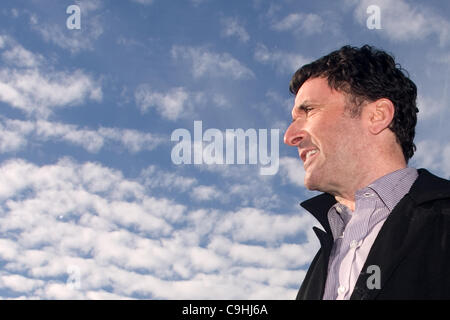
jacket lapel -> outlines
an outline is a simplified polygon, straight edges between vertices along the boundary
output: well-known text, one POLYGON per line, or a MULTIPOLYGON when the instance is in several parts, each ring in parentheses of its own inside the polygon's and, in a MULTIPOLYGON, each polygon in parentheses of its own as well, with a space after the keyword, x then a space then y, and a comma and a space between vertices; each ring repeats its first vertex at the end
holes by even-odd
POLYGON ((321 300, 323 296, 327 275, 329 258, 333 244, 333 240, 327 216, 328 211, 336 202, 335 198, 328 194, 322 194, 301 203, 300 205, 311 213, 321 224, 325 231, 313 226, 313 230, 320 241, 321 248, 311 265, 314 265, 314 269, 310 268, 305 278, 308 278, 308 281, 304 281, 304 284, 300 290, 297 299, 316 300, 321 300))
POLYGON ((323 296, 327 277, 329 260, 333 244, 333 239, 331 235, 318 228, 314 227, 313 229, 319 239, 321 246, 321 254, 318 261, 317 266, 315 278, 315 285, 316 289, 311 292, 311 299, 321 300, 323 296))
POLYGON ((326 232, 331 234, 331 230, 329 224, 327 215, 330 208, 337 202, 333 196, 326 193, 324 193, 300 203, 300 205, 312 214, 320 223, 323 227, 326 232))

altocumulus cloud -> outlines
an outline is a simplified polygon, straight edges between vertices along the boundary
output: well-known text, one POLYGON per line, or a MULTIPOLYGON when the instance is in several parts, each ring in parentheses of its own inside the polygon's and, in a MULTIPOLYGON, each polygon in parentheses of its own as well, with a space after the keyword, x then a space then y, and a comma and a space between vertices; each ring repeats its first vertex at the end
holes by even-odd
POLYGON ((15 152, 24 149, 31 141, 42 142, 50 141, 67 143, 71 145, 79 146, 92 153, 99 152, 101 149, 110 145, 118 145, 132 153, 148 150, 152 150, 168 139, 156 134, 142 132, 132 129, 101 127, 95 130, 84 128, 80 128, 76 125, 57 122, 53 122, 44 120, 28 121, 0 117, 0 153, 15 152))
POLYGON ((228 17, 229 18, 225 18, 221 19, 222 28, 222 32, 223 36, 228 37, 236 36, 241 42, 248 42, 250 38, 249 34, 236 18, 232 18, 228 17))
POLYGON ((384 36, 394 41, 405 41, 423 39, 431 35, 438 36, 440 46, 447 44, 450 40, 450 24, 448 20, 437 12, 423 4, 414 6, 403 0, 365 0, 361 1, 347 0, 347 3, 355 6, 354 15, 358 22, 365 25, 367 17, 367 7, 371 5, 376 5, 380 7, 382 18, 381 30, 384 36))
POLYGON ((320 16, 316 14, 310 13, 292 13, 287 16, 280 21, 273 24, 272 29, 279 31, 284 31, 288 30, 293 31, 296 33, 302 32, 309 35, 317 33, 321 33, 324 28, 325 24, 324 20, 320 16))
POLYGON ((240 79, 247 79, 255 77, 254 73, 248 68, 228 53, 217 53, 209 50, 203 47, 183 46, 172 46, 171 53, 172 57, 176 60, 182 59, 187 61, 191 64, 192 72, 194 78, 207 77, 230 77, 235 80, 240 79))
POLYGON ((219 93, 215 93, 211 94, 200 91, 191 91, 183 87, 176 87, 163 91, 157 90, 148 84, 143 82, 142 84, 138 85, 134 92, 135 101, 137 106, 143 114, 147 113, 150 109, 155 109, 158 114, 163 118, 167 120, 174 121, 181 119, 191 118, 198 116, 198 112, 200 109, 212 104, 220 108, 225 108, 229 107, 229 103, 226 97, 219 93))
POLYGON ((52 67, 45 64, 42 56, 33 53, 24 48, 13 39, 6 35, 0 35, 0 44, 1 56, 5 66, 0 68, 0 101, 4 102, 15 108, 22 110, 28 115, 33 115, 40 118, 46 118, 55 110, 53 109, 81 104, 87 100, 102 101, 102 90, 99 82, 81 70, 67 71, 54 71, 52 67))
MULTIPOLYGON (((0 165, 0 258, 2 262, 0 289, 9 291, 12 297, 61 299, 68 298, 78 299, 155 298, 236 299, 293 298, 304 275, 303 267, 312 257, 316 249, 316 240, 311 230, 313 222, 309 215, 287 214, 276 214, 261 209, 245 208, 229 211, 204 208, 195 210, 167 198, 151 196, 151 192, 157 185, 147 188, 143 180, 126 179, 121 172, 96 163, 88 162, 80 164, 65 157, 54 164, 39 166, 20 159, 10 159, 0 165), (78 289, 66 285, 69 270, 75 266, 80 272, 80 285, 78 289), (296 237, 297 243, 287 243, 284 237, 296 237)), ((146 180, 154 174, 163 186, 174 177, 154 167, 148 167, 146 180)), ((188 185, 196 182, 186 180, 188 185)))
POLYGON ((135 91, 135 100, 142 113, 146 113, 149 108, 156 108, 157 112, 164 118, 170 120, 176 120, 181 117, 189 115, 193 110, 194 106, 194 102, 201 102, 202 96, 199 92, 198 94, 188 92, 185 88, 181 87, 173 88, 167 92, 160 92, 153 89, 147 84, 141 84, 135 91))
POLYGON ((269 64, 273 66, 280 72, 289 74, 296 71, 300 66, 305 64, 309 62, 309 59, 299 54, 281 51, 282 50, 271 50, 263 44, 258 44, 255 50, 254 57, 258 62, 265 64, 269 64))
POLYGON ((81 51, 89 51, 94 50, 95 43, 104 32, 103 27, 102 15, 103 1, 99 0, 75 0, 75 4, 79 6, 80 10, 83 14, 81 29, 76 32, 72 32, 66 28, 66 24, 61 24, 60 21, 40 21, 39 17, 35 15, 31 16, 30 23, 32 28, 46 41, 71 52, 73 54, 79 53, 81 51))

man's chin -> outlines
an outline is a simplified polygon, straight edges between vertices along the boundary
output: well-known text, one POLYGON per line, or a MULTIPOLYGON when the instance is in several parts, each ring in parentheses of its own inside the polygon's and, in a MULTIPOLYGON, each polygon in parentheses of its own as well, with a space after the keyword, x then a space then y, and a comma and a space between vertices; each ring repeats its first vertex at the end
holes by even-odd
POLYGON ((305 172, 304 181, 304 187, 311 191, 317 191, 326 192, 324 191, 323 191, 324 187, 323 182, 323 176, 317 173, 321 173, 321 171, 317 171, 316 167, 314 171, 310 166, 305 172))
POLYGON ((317 190, 317 186, 313 179, 307 174, 304 179, 304 185, 307 189, 312 191, 317 190))

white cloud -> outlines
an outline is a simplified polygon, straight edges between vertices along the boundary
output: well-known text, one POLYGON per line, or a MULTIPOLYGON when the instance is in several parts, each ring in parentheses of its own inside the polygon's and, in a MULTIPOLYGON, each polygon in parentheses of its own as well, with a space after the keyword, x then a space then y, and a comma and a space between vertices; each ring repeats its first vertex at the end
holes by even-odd
POLYGON ((189 91, 183 87, 178 87, 172 88, 166 91, 159 91, 152 88, 149 84, 143 83, 137 87, 134 93, 135 101, 142 113, 146 113, 150 108, 155 108, 162 118, 173 121, 183 118, 191 118, 195 115, 199 108, 214 105, 220 108, 228 108, 230 105, 228 99, 221 94, 209 94, 202 92, 195 92, 189 91))
POLYGON ((199 78, 204 76, 219 77, 230 77, 235 80, 242 79, 254 78, 254 74, 250 69, 234 58, 228 53, 218 53, 212 52, 204 48, 200 47, 173 46, 171 52, 172 57, 175 59, 181 59, 189 61, 192 66, 192 73, 195 78, 199 78))
POLYGON ((288 286, 297 287, 299 279, 303 279, 306 273, 304 270, 288 270, 272 268, 254 268, 250 267, 242 270, 241 275, 246 278, 251 279, 255 281, 262 282, 266 282, 274 286, 288 286))
POLYGON ((248 33, 245 29, 238 21, 236 18, 225 18, 221 20, 222 28, 222 34, 227 37, 235 36, 240 40, 238 41, 244 42, 244 43, 249 41, 250 37, 248 33))
POLYGON ((431 60, 436 62, 445 64, 450 65, 450 53, 443 53, 434 56, 431 56, 431 60))
POLYGON ((240 261, 241 263, 253 266, 259 266, 273 268, 284 268, 288 265, 292 267, 299 267, 311 260, 313 256, 304 254, 300 245, 290 244, 284 244, 276 248, 267 248, 263 246, 255 245, 237 244, 233 244, 229 251, 231 258, 236 261, 240 261), (299 257, 305 257, 305 260, 299 259, 299 257), (264 255, 264 259, 260 258, 264 255))
POLYGON ((75 3, 79 6, 80 6, 81 11, 86 14, 86 13, 90 14, 90 13, 98 10, 102 8, 103 4, 103 1, 101 0, 75 0, 75 3))
POLYGON ((226 97, 222 94, 219 93, 218 95, 217 93, 212 95, 212 102, 214 105, 215 106, 222 108, 229 108, 231 107, 230 103, 226 97))
POLYGON ((209 250, 204 248, 195 247, 190 250, 190 257, 193 265, 196 269, 207 272, 211 272, 222 269, 224 265, 230 264, 224 257, 223 257, 209 250))
POLYGON ((7 273, 2 272, 0 279, 0 287, 4 287, 16 292, 22 292, 24 293, 32 291, 38 287, 43 285, 43 280, 36 280, 13 274, 14 275, 5 274, 7 273))
POLYGON ((164 172, 159 170, 156 166, 152 165, 141 171, 140 178, 144 185, 153 188, 159 188, 163 190, 179 190, 183 192, 189 190, 193 185, 197 184, 197 179, 195 178, 181 176, 181 175, 175 172, 164 172))
POLYGON ((181 87, 171 89, 167 93, 163 93, 155 91, 148 85, 142 84, 135 90, 135 100, 142 112, 146 112, 151 107, 155 107, 162 117, 171 120, 176 120, 184 114, 190 113, 189 112, 186 107, 190 101, 189 102, 191 94, 181 87))
POLYGON ((130 0, 133 2, 145 5, 149 5, 153 3, 155 1, 153 0, 130 0))
POLYGON ((38 33, 46 42, 52 43, 72 53, 76 53, 87 50, 93 50, 97 40, 103 33, 102 15, 100 11, 103 5, 102 1, 98 0, 77 0, 75 3, 80 7, 81 19, 80 17, 81 27, 80 29, 69 30, 65 23, 54 23, 43 21, 37 16, 35 14, 30 17, 31 28, 38 33))
POLYGON ((101 127, 95 130, 80 128, 76 125, 45 121, 46 120, 29 121, 15 120, 0 117, 0 153, 19 151, 25 147, 29 140, 67 142, 74 145, 80 146, 93 154, 101 150, 107 143, 114 144, 119 143, 124 148, 133 153, 139 152, 145 150, 152 150, 162 143, 168 140, 161 136, 130 129, 112 128, 101 127))
POLYGON ((33 14, 30 14, 30 24, 32 25, 36 25, 38 23, 38 19, 35 13, 31 13, 33 14))
POLYGON ((411 166, 418 168, 425 168, 431 170, 436 174, 440 175, 447 179, 450 179, 450 143, 446 143, 428 139, 424 139, 417 142, 415 142, 417 149, 411 161, 411 166))
POLYGON ((86 100, 93 100, 98 102, 102 100, 102 89, 98 82, 81 70, 76 70, 71 72, 65 71, 55 71, 47 67, 44 63, 44 59, 41 55, 35 54, 25 49, 8 36, 1 36, 3 45, 2 59, 9 65, 14 67, 5 67, 0 69, 0 100, 8 104, 25 112, 29 115, 34 115, 43 118, 47 117, 54 111, 52 109, 81 104, 86 100))
POLYGON ((78 163, 64 158, 54 164, 38 166, 20 159, 11 159, 0 164, 0 215, 0 257, 3 261, 0 289, 12 290, 19 298, 48 299, 99 299, 146 298, 177 299, 293 299, 304 274, 303 265, 311 260, 318 244, 311 230, 312 218, 295 214, 283 215, 250 208, 227 212, 208 209, 192 210, 169 199, 152 197, 148 189, 138 181, 125 178, 120 171, 111 169, 96 163, 78 163), (79 271, 79 289, 66 284, 74 268, 79 271), (286 237, 299 239, 295 244, 283 242, 286 237), (266 246, 246 243, 249 241, 263 242, 266 246))
POLYGON ((441 45, 447 44, 450 39, 450 24, 448 20, 437 12, 422 4, 414 4, 414 6, 403 0, 372 0, 356 1, 352 0, 347 2, 356 7, 354 13, 357 21, 365 26, 368 15, 366 11, 368 6, 372 5, 376 5, 380 7, 381 15, 381 30, 379 30, 384 36, 394 41, 408 41, 425 39, 431 35, 437 36, 441 45))
POLYGON ((0 35, 0 48, 5 48, 5 50, 2 54, 2 58, 4 62, 10 65, 14 66, 31 68, 40 66, 44 60, 44 59, 41 55, 32 53, 24 48, 13 39, 11 37, 4 35, 0 35), (7 45, 7 48, 4 46, 7 45))
POLYGON ((257 61, 265 64, 269 64, 275 67, 279 72, 284 73, 292 73, 294 72, 303 65, 309 62, 309 59, 299 54, 290 53, 278 50, 269 50, 266 46, 262 44, 258 44, 254 53, 254 57, 257 61))
POLYGON ((81 104, 86 99, 100 101, 102 97, 101 90, 91 78, 79 70, 72 73, 62 72, 57 72, 50 74, 44 74, 37 70, 31 70, 21 71, 6 69, 0 70, 0 100, 9 104, 13 107, 23 110, 28 114, 35 114, 40 117, 47 117, 52 111, 52 109, 69 105, 81 104))
POLYGON ((221 196, 221 192, 220 192, 213 186, 208 186, 200 185, 192 189, 191 196, 198 201, 208 201, 216 199, 220 197, 221 196))
POLYGON ((91 130, 82 129, 78 129, 76 125, 71 125, 67 124, 44 121, 40 120, 35 123, 35 133, 37 137, 45 141, 50 140, 62 140, 73 144, 78 145, 83 147, 90 152, 98 152, 102 148, 104 143, 104 139, 98 132, 91 130))
POLYGON ((17 18, 19 15, 19 10, 15 8, 12 8, 11 11, 11 15, 15 18, 17 18))
POLYGON ((232 213, 225 216, 218 225, 217 231, 223 233, 229 233, 232 239, 240 242, 255 241, 260 241, 271 243, 281 241, 284 237, 297 234, 300 230, 304 230, 305 226, 312 223, 312 218, 308 215, 272 215, 260 209, 250 208, 244 208, 236 212, 232 213))
MULTIPOLYGON (((233 242, 224 237, 214 237, 211 241, 208 247, 216 252, 229 256, 234 262, 239 262, 241 265, 251 267, 259 267, 297 270, 302 266, 311 261, 318 248, 316 236, 312 232, 307 234, 308 239, 313 241, 303 245, 284 243, 277 246, 264 246, 256 244, 248 244, 233 242)), ((308 228, 311 226, 308 224, 308 228)))
POLYGON ((11 152, 19 150, 23 148, 27 143, 26 136, 35 129, 32 123, 20 121, 10 121, 8 122, 0 123, 0 153, 11 152))
POLYGON ((208 0, 190 0, 191 3, 195 6, 197 6, 201 4, 210 1, 208 0))
POLYGON ((312 35, 317 33, 321 33, 324 29, 325 23, 319 15, 311 13, 292 13, 287 16, 280 21, 272 25, 272 28, 278 31, 287 31, 285 30, 293 31, 297 34, 299 33, 303 33, 308 35, 312 35))
POLYGON ((442 170, 444 174, 444 178, 450 180, 450 144, 448 144, 443 148, 442 155, 442 170))
MULTIPOLYGON (((288 98, 283 97, 277 92, 273 90, 270 90, 266 92, 266 97, 270 98, 271 100, 279 106, 283 107, 284 110, 290 112, 292 111, 293 104, 295 99, 291 96, 288 98)), ((288 127, 284 126, 283 126, 285 130, 288 127)))
POLYGON ((257 208, 262 208, 269 210, 277 208, 281 205, 279 197, 277 193, 274 189, 271 183, 272 176, 260 175, 260 167, 257 165, 218 165, 212 164, 210 165, 201 165, 195 168, 203 171, 207 171, 220 176, 223 182, 217 189, 222 193, 217 200, 222 203, 227 204, 231 202, 243 207, 253 206, 257 208), (259 188, 254 188, 256 184, 259 188))
POLYGON ((143 43, 131 38, 123 36, 119 36, 116 41, 117 44, 133 49, 133 47, 145 47, 145 45, 143 43))
POLYGON ((295 185, 299 186, 304 187, 304 176, 305 174, 302 162, 299 158, 286 157, 282 157, 280 160, 280 174, 284 182, 288 182, 295 185))
POLYGON ((436 100, 430 97, 426 97, 421 95, 418 95, 417 100, 417 106, 419 110, 418 117, 419 121, 435 118, 440 115, 445 111, 445 106, 443 103, 436 100))
POLYGON ((133 153, 139 152, 145 150, 152 150, 161 144, 168 140, 163 137, 156 134, 142 132, 132 129, 108 128, 102 127, 98 129, 98 132, 102 137, 111 141, 116 141, 122 144, 128 150, 133 153))

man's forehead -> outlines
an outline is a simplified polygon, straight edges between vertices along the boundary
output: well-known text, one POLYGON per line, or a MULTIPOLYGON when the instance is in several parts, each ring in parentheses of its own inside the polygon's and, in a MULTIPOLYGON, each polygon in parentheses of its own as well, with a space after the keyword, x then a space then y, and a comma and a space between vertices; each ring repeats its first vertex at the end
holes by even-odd
POLYGON ((317 105, 321 104, 322 101, 319 101, 315 99, 303 98, 304 97, 298 98, 296 96, 294 103, 294 107, 297 108, 298 108, 302 106, 308 106, 317 105))
POLYGON ((322 104, 330 99, 337 98, 341 95, 338 91, 334 90, 329 86, 326 78, 314 78, 306 80, 299 89, 295 97, 294 103, 294 107, 298 107, 304 104, 322 104))
POLYGON ((309 95, 315 95, 321 92, 327 91, 331 91, 331 89, 328 84, 328 82, 326 78, 313 78, 305 81, 301 86, 298 91, 296 96, 301 96, 306 94, 309 95))

